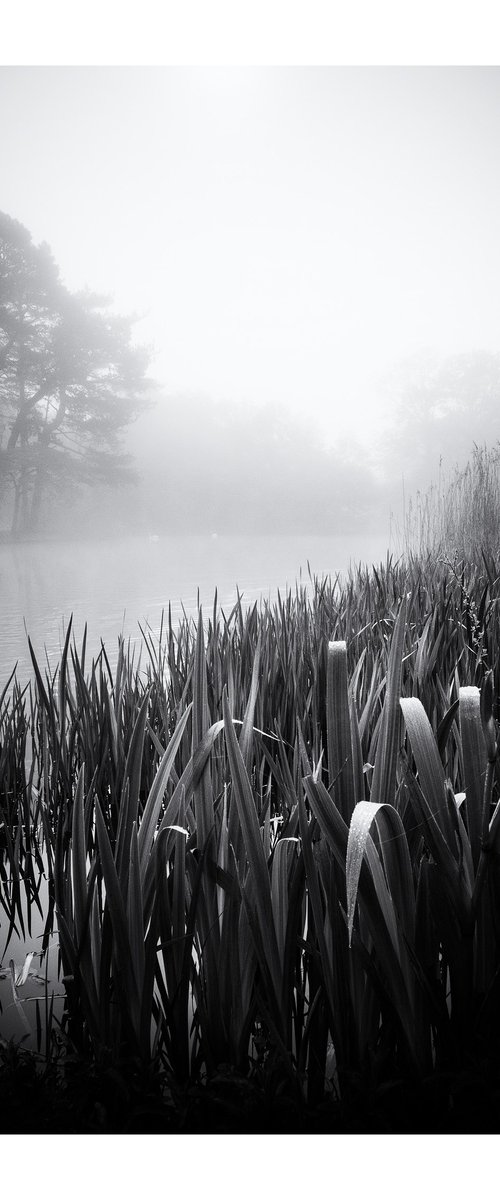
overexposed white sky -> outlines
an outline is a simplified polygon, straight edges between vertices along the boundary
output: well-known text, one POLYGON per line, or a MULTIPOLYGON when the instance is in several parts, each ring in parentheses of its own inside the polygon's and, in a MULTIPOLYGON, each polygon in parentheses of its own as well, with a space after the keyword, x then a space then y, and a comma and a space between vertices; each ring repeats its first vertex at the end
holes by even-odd
POLYGON ((396 360, 427 346, 442 352, 500 348, 500 239, 497 231, 500 184, 500 68, 494 67, 5 67, 0 68, 0 208, 26 225, 36 241, 48 241, 68 286, 112 293, 117 310, 141 314, 136 336, 156 348, 152 372, 168 393, 195 392, 223 400, 285 403, 308 413, 330 433, 349 432, 368 436, 381 417, 374 380, 396 360))

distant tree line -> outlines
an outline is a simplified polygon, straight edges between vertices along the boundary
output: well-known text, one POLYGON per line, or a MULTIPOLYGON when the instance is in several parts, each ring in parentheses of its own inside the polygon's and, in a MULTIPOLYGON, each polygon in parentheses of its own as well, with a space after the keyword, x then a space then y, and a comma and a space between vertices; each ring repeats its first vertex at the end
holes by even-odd
POLYGON ((325 446, 320 426, 281 407, 208 402, 205 398, 183 396, 159 403, 150 420, 155 432, 152 445, 141 450, 147 467, 137 490, 136 507, 141 504, 145 522, 151 530, 176 532, 231 533, 329 534, 353 531, 374 524, 377 492, 373 476, 353 446, 346 445, 330 451, 325 446))
MULTIPOLYGON (((87 291, 74 294, 65 287, 48 246, 34 244, 28 229, 9 216, 0 213, 0 533, 14 538, 123 532, 236 533, 343 533, 386 527, 390 512, 436 480, 442 459, 447 470, 465 466, 474 444, 494 446, 500 438, 500 353, 467 352, 444 359, 425 351, 396 366, 383 382, 383 399, 390 401, 390 416, 367 451, 351 438, 328 448, 313 413, 301 418, 284 407, 225 404, 191 396, 160 397, 152 408, 153 383, 147 374, 151 353, 133 342, 133 319, 111 313, 109 299, 87 291)), ((335 430, 336 398, 332 398, 331 426, 335 430)))
POLYGON ((467 351, 444 357, 436 352, 424 350, 396 364, 383 380, 381 391, 384 402, 390 401, 390 416, 378 446, 379 462, 388 481, 395 467, 404 478, 409 492, 436 483, 441 459, 445 472, 464 467, 472 453, 474 445, 494 446, 500 438, 500 352, 483 350, 467 351))

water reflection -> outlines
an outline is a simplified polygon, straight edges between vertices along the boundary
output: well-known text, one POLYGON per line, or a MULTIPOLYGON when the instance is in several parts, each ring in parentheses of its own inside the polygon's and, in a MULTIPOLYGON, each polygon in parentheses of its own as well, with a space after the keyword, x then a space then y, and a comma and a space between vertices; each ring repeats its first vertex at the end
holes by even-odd
POLYGON ((195 617, 200 601, 209 612, 217 588, 219 605, 229 612, 239 591, 249 604, 261 596, 270 597, 301 580, 306 587, 310 587, 308 563, 313 575, 324 576, 346 570, 350 561, 379 561, 386 556, 387 539, 373 535, 341 537, 202 537, 122 538, 111 541, 70 542, 0 546, 0 690, 17 661, 20 682, 32 676, 27 633, 41 662, 46 656, 52 670, 59 660, 69 619, 73 613, 73 633, 79 646, 87 623, 89 656, 98 654, 102 638, 112 665, 116 662, 118 634, 122 634, 138 647, 141 641, 139 623, 148 623, 156 635, 159 631, 162 613, 171 604, 174 623, 181 619, 183 612, 195 617))
MULTIPOLYGON (((48 883, 46 875, 41 875, 40 880, 39 896, 43 917, 34 904, 28 905, 24 887, 20 889, 25 934, 23 935, 18 919, 16 929, 9 935, 9 922, 3 909, 0 922, 0 1037, 6 1041, 12 1039, 16 1042, 22 1041, 27 1048, 44 1053, 46 1041, 46 1015, 53 999, 53 1016, 57 1022, 62 1019, 64 1004, 63 986, 59 978, 59 956, 58 937, 56 929, 48 935, 48 951, 43 951, 44 930, 46 917, 49 910, 48 883), (31 953, 33 957, 27 966, 30 971, 24 981, 22 974, 27 958, 31 953), (14 964, 17 986, 12 986, 10 962, 14 964), (37 1033, 37 1001, 39 1009, 40 1025, 40 1039, 37 1033)), ((11 879, 2 880, 2 890, 7 898, 11 890, 11 879)))

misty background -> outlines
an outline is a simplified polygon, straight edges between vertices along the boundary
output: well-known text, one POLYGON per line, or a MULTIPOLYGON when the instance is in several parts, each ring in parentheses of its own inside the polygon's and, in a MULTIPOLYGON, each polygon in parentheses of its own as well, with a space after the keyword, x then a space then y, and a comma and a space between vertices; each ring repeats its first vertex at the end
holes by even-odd
MULTIPOLYGON (((500 243, 497 235, 499 71, 496 67, 108 67, 3 67, 0 73, 1 142, 2 210, 28 229, 36 246, 47 242, 67 289, 111 296, 113 312, 135 316, 133 339, 152 353, 142 414, 124 429, 120 444, 134 473, 112 489, 97 483, 45 497, 36 536, 85 536, 130 531, 149 533, 342 533, 369 529, 387 533, 405 498, 468 458, 474 442, 494 444, 498 436, 500 243)), ((9 529, 5 505, 0 524, 9 529)))

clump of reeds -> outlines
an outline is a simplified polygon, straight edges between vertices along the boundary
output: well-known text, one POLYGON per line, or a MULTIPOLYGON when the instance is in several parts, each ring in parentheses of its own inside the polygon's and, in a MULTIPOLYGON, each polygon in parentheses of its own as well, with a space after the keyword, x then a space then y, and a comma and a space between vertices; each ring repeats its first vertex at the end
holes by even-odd
POLYGON ((469 561, 483 553, 497 555, 500 547, 500 445, 492 446, 474 445, 469 459, 463 468, 457 467, 449 476, 443 475, 423 493, 418 492, 415 498, 410 500, 404 516, 404 529, 403 540, 406 553, 439 555, 469 561))
POLYGON ((370 1096, 425 1094, 425 1112, 450 1116, 458 1084, 469 1071, 480 1079, 500 1058, 496 1008, 500 974, 498 773, 496 707, 499 679, 498 575, 493 560, 452 571, 443 562, 411 560, 352 571, 346 581, 316 581, 312 597, 303 588, 246 610, 240 600, 227 617, 215 605, 207 621, 166 622, 158 643, 145 631, 146 664, 140 671, 122 642, 114 673, 103 653, 86 668, 84 643, 80 652, 67 635, 59 671, 50 678, 33 656, 34 684, 0 703, 3 854, 3 903, 11 928, 19 920, 21 888, 36 902, 32 848, 43 858, 53 908, 44 914, 46 939, 57 928, 65 1002, 62 1032, 73 1053, 94 1064, 134 1062, 159 1073, 181 1106, 193 1089, 246 1079, 265 1089, 267 1107, 286 1105, 298 1115, 332 1097, 343 1107, 370 1096))

